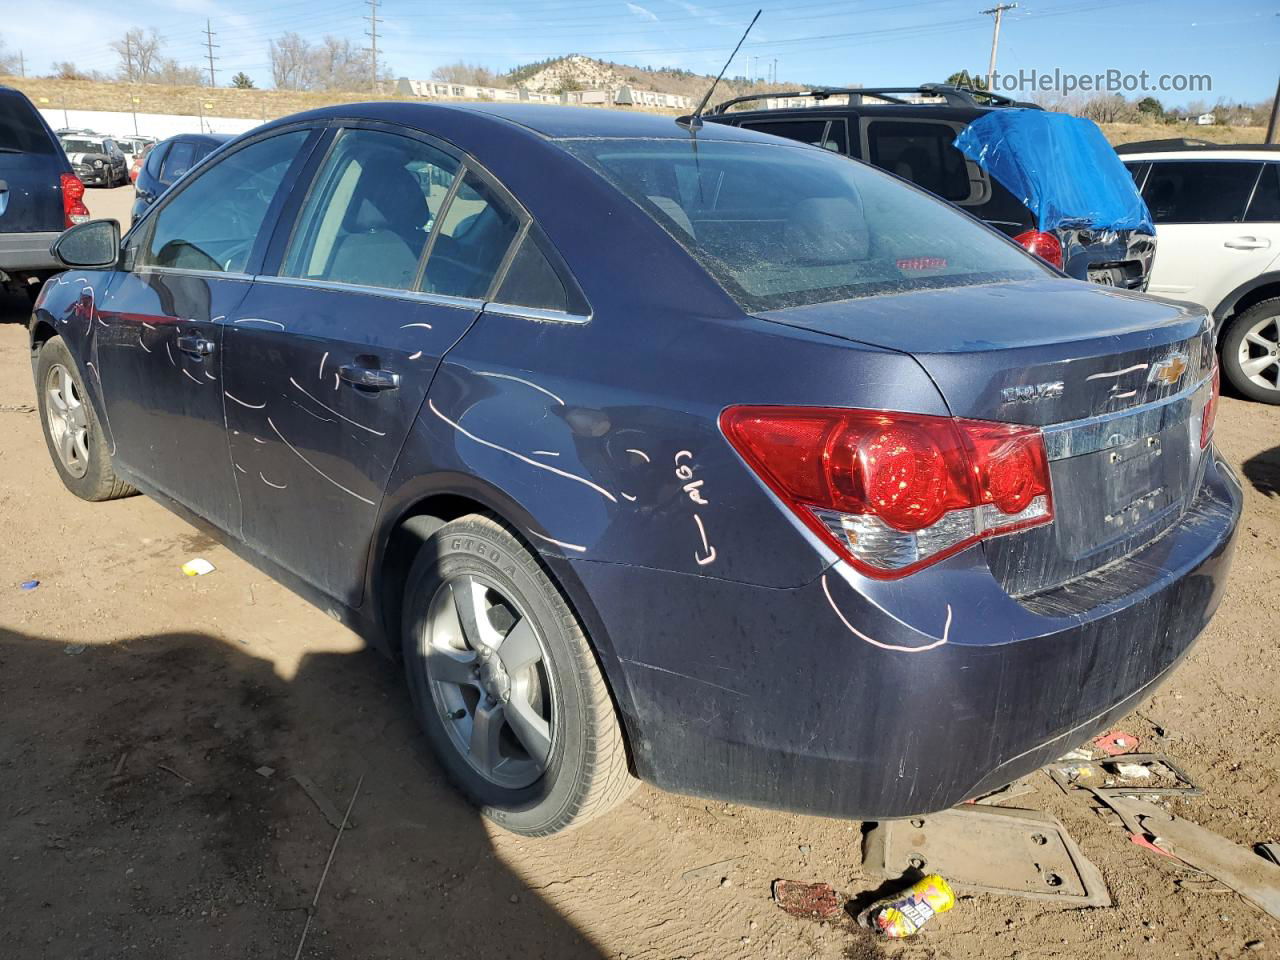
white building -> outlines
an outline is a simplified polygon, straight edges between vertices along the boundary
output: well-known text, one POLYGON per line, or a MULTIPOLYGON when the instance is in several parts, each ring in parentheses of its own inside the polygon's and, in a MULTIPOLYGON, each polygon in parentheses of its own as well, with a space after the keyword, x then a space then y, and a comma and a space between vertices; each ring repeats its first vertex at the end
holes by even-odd
POLYGON ((638 105, 674 109, 690 109, 693 105, 692 98, 685 96, 641 90, 625 85, 613 90, 566 91, 558 94, 531 91, 523 87, 511 88, 483 87, 433 80, 420 81, 402 77, 397 81, 395 90, 398 94, 436 100, 483 100, 503 102, 522 102, 579 105, 638 105))

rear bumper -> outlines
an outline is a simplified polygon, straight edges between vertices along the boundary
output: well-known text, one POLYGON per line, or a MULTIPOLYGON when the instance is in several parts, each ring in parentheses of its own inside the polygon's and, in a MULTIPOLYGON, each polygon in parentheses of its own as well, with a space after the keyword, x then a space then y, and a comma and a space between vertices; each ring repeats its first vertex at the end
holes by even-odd
POLYGON ((605 630, 621 664, 620 677, 611 677, 625 717, 639 775, 666 789, 797 811, 863 819, 897 818, 941 810, 1038 768, 1107 726, 1155 688, 1182 659, 1216 610, 1225 587, 1241 505, 1240 485, 1224 462, 1214 461, 1194 507, 1179 524, 1135 555, 1108 568, 1104 576, 1067 585, 1058 615, 1052 592, 1019 604, 981 580, 971 565, 960 578, 921 584, 927 592, 895 598, 933 625, 928 635, 907 623, 911 615, 889 613, 893 590, 872 604, 833 570, 807 587, 779 590, 613 564, 575 561, 573 570, 594 601, 591 630, 605 630), (1098 590, 1098 605, 1080 615, 1080 590, 1098 590))
POLYGON ((59 270, 63 269, 50 252, 50 246, 59 236, 60 232, 34 232, 32 233, 0 233, 0 270, 10 273, 28 271, 59 270))

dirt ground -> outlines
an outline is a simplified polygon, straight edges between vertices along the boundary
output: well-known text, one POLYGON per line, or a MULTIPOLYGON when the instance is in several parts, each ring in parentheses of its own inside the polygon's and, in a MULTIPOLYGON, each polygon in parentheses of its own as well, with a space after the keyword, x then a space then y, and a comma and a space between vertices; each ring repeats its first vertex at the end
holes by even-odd
MULTIPOLYGON (((414 726, 400 674, 340 626, 144 497, 98 505, 79 502, 61 487, 42 442, 27 356, 22 305, 11 299, 0 313, 0 954, 20 959, 293 957, 336 834, 293 776, 310 778, 341 812, 362 777, 352 828, 337 847, 301 956, 313 958, 505 957, 538 958, 983 958, 1280 956, 1280 926, 1232 893, 1191 892, 1177 886, 1186 869, 1139 848, 1037 773, 1033 793, 1013 802, 1059 816, 1106 878, 1115 907, 1073 911, 992 895, 963 899, 912 942, 884 946, 849 928, 789 918, 769 902, 773 879, 826 880, 850 896, 880 884, 860 871, 858 824, 742 808, 641 788, 613 816, 562 837, 533 841, 502 834, 481 821, 448 787, 414 726), (199 555, 217 565, 210 576, 185 579, 178 566, 199 555)), ((1245 479, 1247 507, 1229 595, 1196 650, 1164 689, 1122 724, 1153 750, 1166 751, 1206 789, 1203 797, 1179 803, 1178 812, 1242 844, 1280 840, 1280 712, 1275 630, 1280 558, 1280 410, 1224 399, 1217 442, 1245 479)), ((87 196, 99 214, 127 203, 128 189, 87 196)))

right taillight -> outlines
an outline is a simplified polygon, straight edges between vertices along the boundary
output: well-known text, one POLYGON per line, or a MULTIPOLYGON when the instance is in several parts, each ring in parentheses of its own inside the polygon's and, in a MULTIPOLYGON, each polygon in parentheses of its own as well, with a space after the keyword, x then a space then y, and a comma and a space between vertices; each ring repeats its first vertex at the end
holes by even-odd
POLYGON ((1201 421, 1200 444, 1202 449, 1208 446, 1213 434, 1220 394, 1220 372, 1219 365, 1215 362, 1212 372, 1210 394, 1203 409, 1201 421))
POLYGON ((1015 237, 1014 241, 1021 245, 1031 253, 1039 257, 1058 269, 1062 269, 1064 260, 1061 242, 1055 234, 1037 230, 1029 230, 1015 237))
POLYGON ((85 190, 84 184, 73 174, 63 173, 60 178, 65 224, 66 228, 79 223, 87 222, 90 218, 89 212, 83 201, 85 190))
POLYGON ((1035 428, 938 416, 843 409, 741 406, 725 410, 719 421, 726 437, 754 471, 811 530, 863 573, 881 578, 901 577, 986 538, 1053 521, 1049 468, 1041 432, 1035 428))

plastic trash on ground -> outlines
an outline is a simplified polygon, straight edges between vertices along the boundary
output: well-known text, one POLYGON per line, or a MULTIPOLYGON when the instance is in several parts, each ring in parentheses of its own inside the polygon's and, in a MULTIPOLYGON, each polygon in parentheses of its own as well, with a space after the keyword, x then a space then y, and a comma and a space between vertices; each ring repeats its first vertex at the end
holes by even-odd
POLYGON ((212 572, 216 569, 212 563, 202 558, 196 558, 182 565, 181 569, 184 575, 190 577, 201 576, 212 572))
POLYGON ((1050 231, 1060 227, 1102 230, 1130 230, 1155 235, 1153 220, 1128 171, 1097 125, 1087 119, 1031 108, 1007 108, 989 111, 970 123, 957 137, 954 146, 1004 186, 1036 216, 1039 230, 1050 231))

